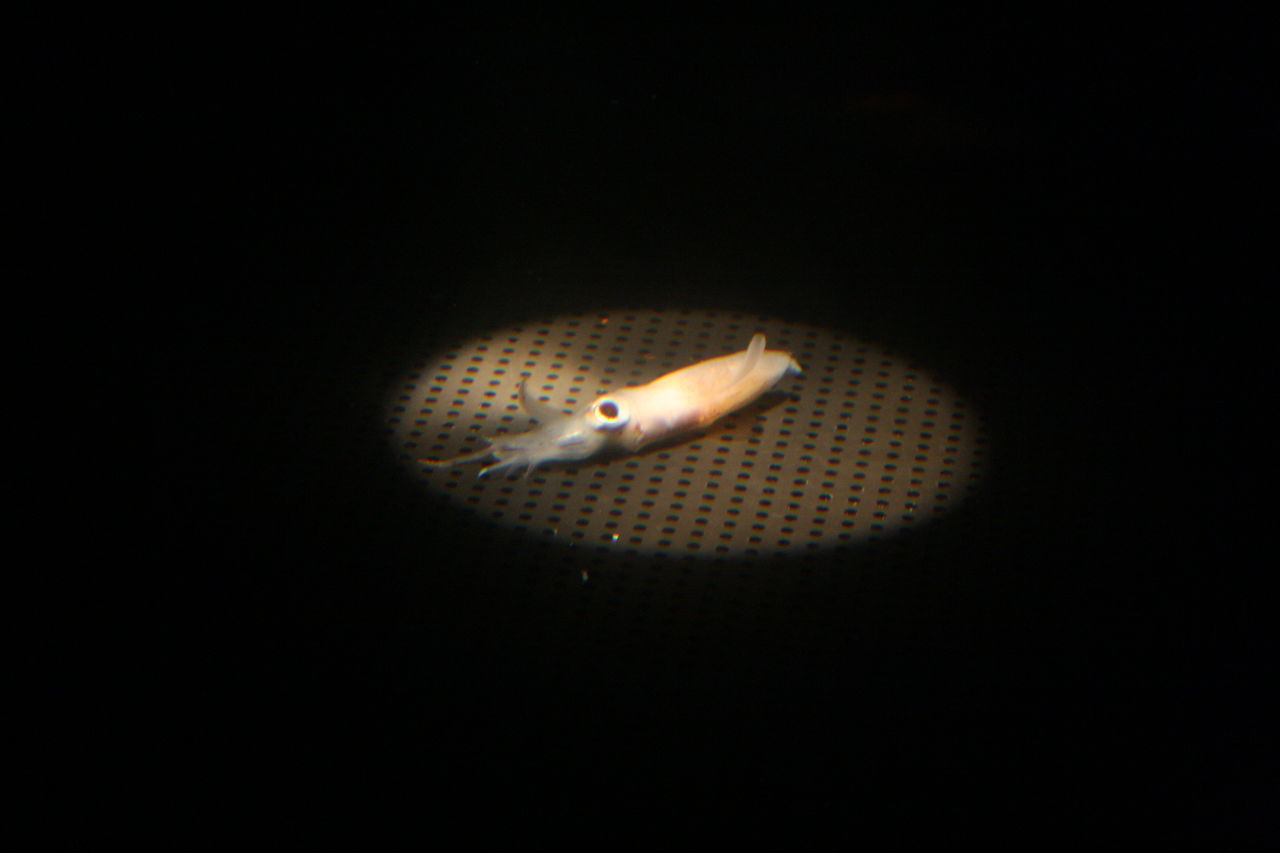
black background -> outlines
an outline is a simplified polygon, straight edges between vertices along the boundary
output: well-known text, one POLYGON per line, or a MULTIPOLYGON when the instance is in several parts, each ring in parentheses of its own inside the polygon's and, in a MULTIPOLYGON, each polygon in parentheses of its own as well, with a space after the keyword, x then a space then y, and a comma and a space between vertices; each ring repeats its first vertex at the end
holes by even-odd
POLYGON ((885 820, 908 832, 983 826, 1028 838, 1134 830, 1142 837, 1254 838, 1274 806, 1274 727, 1262 673, 1271 652, 1258 561, 1245 546, 1258 508, 1241 489, 1263 462, 1239 416, 1262 391, 1243 318, 1258 309, 1257 274, 1238 264, 1261 234, 1256 159, 1273 145, 1257 32, 1245 23, 1168 12, 1145 21, 866 10, 812 19, 647 17, 610 23, 542 12, 472 20, 326 15, 159 23, 123 61, 138 72, 119 112, 145 131, 138 149, 163 237, 150 247, 173 286, 146 310, 153 453, 149 550, 178 583, 153 603, 174 637, 165 671, 170 791, 213 824, 248 811, 311 824, 370 800, 423 824, 476 809, 497 827, 521 814, 690 816, 741 829, 774 817, 839 827, 848 839, 885 820), (873 548, 747 567, 619 566, 595 557, 585 585, 574 562, 443 505, 403 475, 380 432, 397 376, 444 345, 532 318, 632 306, 753 312, 840 329, 914 357, 987 414, 991 460, 985 488, 946 522, 873 548))

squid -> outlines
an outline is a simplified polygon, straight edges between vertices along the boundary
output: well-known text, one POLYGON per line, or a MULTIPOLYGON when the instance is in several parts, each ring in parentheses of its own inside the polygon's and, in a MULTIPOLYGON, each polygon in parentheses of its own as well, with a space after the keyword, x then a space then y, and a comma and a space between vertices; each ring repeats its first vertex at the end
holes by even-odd
POLYGON ((579 462, 606 452, 630 454, 653 444, 703 429, 717 420, 753 402, 789 374, 801 374, 801 367, 788 352, 766 350, 766 336, 756 333, 744 351, 699 362, 660 377, 645 385, 620 389, 604 394, 570 415, 533 397, 522 380, 518 390, 521 407, 540 426, 525 432, 486 438, 487 448, 447 460, 419 459, 420 464, 432 469, 451 467, 493 458, 494 462, 481 470, 478 476, 509 468, 513 473, 523 467, 526 476, 540 464, 555 462, 579 462))

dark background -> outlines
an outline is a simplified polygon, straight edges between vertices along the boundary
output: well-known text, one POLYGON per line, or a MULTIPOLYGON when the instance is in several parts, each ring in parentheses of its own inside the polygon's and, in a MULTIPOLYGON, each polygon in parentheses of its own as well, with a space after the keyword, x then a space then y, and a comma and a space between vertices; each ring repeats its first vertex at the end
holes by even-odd
POLYGON ((527 813, 692 815, 749 827, 769 817, 833 823, 850 839, 883 820, 909 831, 990 825, 1033 838, 1134 829, 1143 837, 1255 838, 1274 803, 1274 720, 1261 672, 1273 654, 1258 561, 1245 545, 1260 509, 1242 490, 1267 455, 1246 450, 1241 415, 1266 396, 1244 319, 1260 310, 1256 273, 1241 263, 1261 234, 1262 187, 1253 166, 1275 143, 1257 27, 1166 10, 1145 21, 902 11, 795 20, 649 18, 609 23, 531 13, 472 21, 314 15, 163 24, 123 61, 139 72, 120 112, 144 130, 139 150, 162 236, 151 248, 173 285, 144 311, 153 443, 151 549, 182 589, 153 603, 175 632, 171 668, 173 785, 236 813, 246 805, 306 822, 369 797, 424 822, 479 807, 496 821, 527 813), (388 396, 406 368, 453 342, 536 317, 631 306, 755 312, 839 329, 908 355, 965 394, 987 417, 991 463, 983 490, 944 522, 871 547, 763 564, 614 563, 608 555, 567 555, 479 522, 414 485, 381 438, 388 396))

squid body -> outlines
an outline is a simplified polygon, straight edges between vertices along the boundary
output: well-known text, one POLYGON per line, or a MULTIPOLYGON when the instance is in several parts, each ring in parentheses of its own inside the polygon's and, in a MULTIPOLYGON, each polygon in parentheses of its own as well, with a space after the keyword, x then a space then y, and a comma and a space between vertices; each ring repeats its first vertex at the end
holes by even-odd
POLYGON ((418 460, 430 468, 448 467, 491 458, 497 460, 479 472, 481 476, 495 470, 524 468, 526 473, 546 462, 584 460, 604 451, 632 453, 648 445, 700 429, 756 400, 788 373, 801 373, 801 368, 788 352, 765 350, 765 336, 756 333, 745 351, 702 361, 663 376, 643 386, 629 387, 607 393, 570 415, 531 397, 523 381, 520 386, 520 402, 527 414, 541 425, 527 432, 488 438, 486 449, 447 460, 418 460))

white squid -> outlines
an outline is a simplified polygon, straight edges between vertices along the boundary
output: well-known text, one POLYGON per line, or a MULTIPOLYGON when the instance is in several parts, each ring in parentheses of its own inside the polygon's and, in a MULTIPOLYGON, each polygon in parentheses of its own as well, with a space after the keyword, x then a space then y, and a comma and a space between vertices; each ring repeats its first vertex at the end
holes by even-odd
POLYGON ((531 431, 485 439, 489 447, 447 460, 422 459, 418 461, 431 468, 450 467, 493 457, 496 461, 479 472, 479 476, 502 469, 524 467, 526 475, 540 464, 559 461, 582 461, 604 451, 633 453, 648 445, 701 429, 756 400, 789 373, 800 374, 800 366, 787 351, 766 351, 764 334, 755 334, 745 351, 702 361, 663 376, 643 386, 622 388, 606 394, 570 415, 531 397, 522 380, 518 396, 525 412, 541 425, 531 431))

